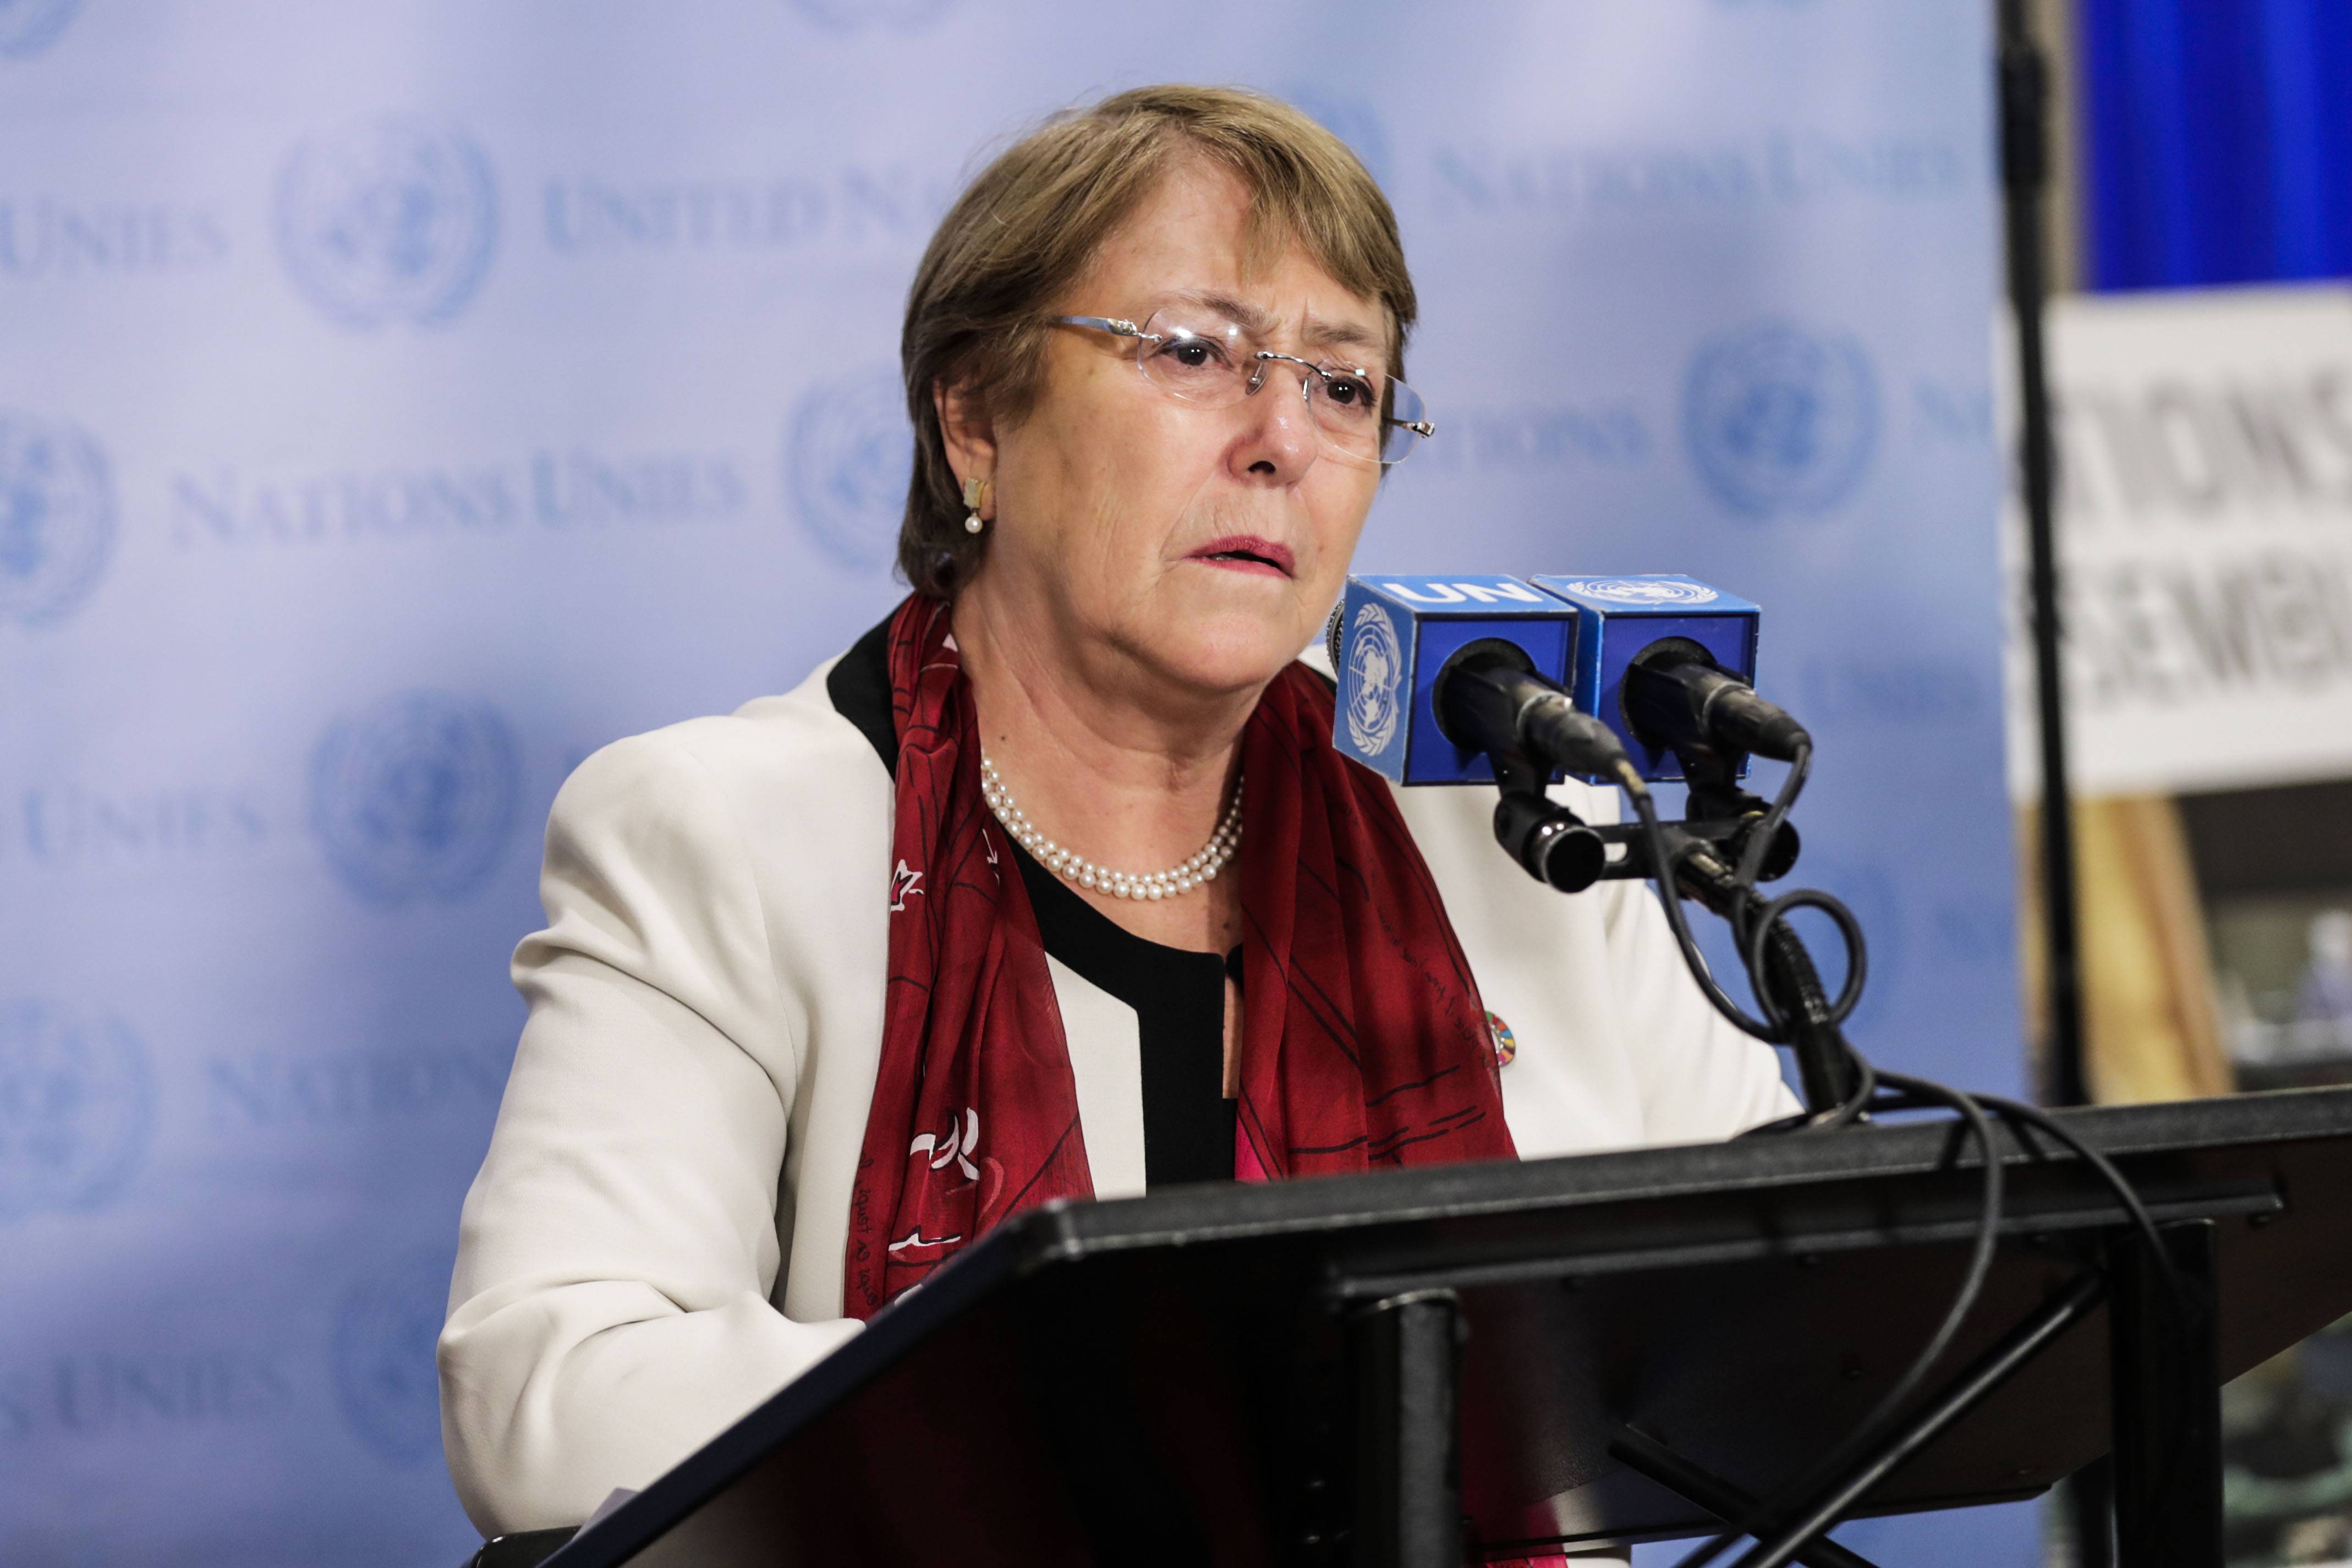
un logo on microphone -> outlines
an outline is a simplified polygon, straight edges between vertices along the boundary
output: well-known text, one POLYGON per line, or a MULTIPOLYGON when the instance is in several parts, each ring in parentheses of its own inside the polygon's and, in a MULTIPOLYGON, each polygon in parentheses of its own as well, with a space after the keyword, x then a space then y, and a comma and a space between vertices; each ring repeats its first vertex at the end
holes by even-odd
POLYGON ((1712 603, 1722 596, 1719 591, 1687 579, 1661 576, 1568 580, 1558 584, 1560 591, 1609 603, 1644 608, 1661 608, 1712 603))
POLYGON ((1683 392, 1683 426, 1692 460, 1704 482, 1728 509, 1755 518, 1827 512, 1848 496, 1873 457, 1879 420, 1877 391, 1868 359, 1851 338, 1811 333, 1786 323, 1769 321, 1717 337, 1702 345, 1690 367, 1683 392))
POLYGON ((39 999, 0 1000, 0 1223, 44 1213, 89 1212, 105 1206, 125 1189, 145 1153, 153 1118, 153 1089, 145 1051, 137 1037, 118 1019, 79 1017, 39 999))
POLYGON ((785 480, 803 526, 827 555, 852 570, 872 571, 887 567, 893 560, 912 472, 913 432, 906 412, 904 386, 895 371, 877 369, 862 376, 813 385, 803 395, 791 419, 784 442, 785 480))
POLYGON ((113 550, 116 511, 110 470, 104 453, 88 435, 69 425, 0 408, 0 620, 40 626, 62 619, 80 604, 100 579, 113 550))
POLYGON ((399 1256, 352 1282, 338 1305, 333 1333, 333 1375, 338 1402, 349 1427, 366 1447, 392 1465, 407 1468, 440 1457, 442 1447, 436 1345, 444 1322, 453 1268, 449 1255, 437 1248, 420 1248, 399 1256))
POLYGON ((411 692, 336 722, 312 752, 310 805, 312 827, 330 865, 351 892, 368 902, 396 907, 420 898, 453 902, 477 890, 501 858, 519 816, 520 790, 517 747, 506 721, 492 708, 431 692, 411 692))
POLYGON ((297 288, 330 318, 346 326, 369 330, 392 321, 427 325, 450 319, 465 307, 487 271, 497 237, 497 197, 488 163, 473 142, 460 134, 398 117, 384 117, 302 144, 289 156, 278 180, 275 217, 279 253, 297 288))
POLYGON ((0 0, 0 58, 24 58, 38 53, 51 45, 72 20, 79 7, 79 0, 0 0))
POLYGON ((1345 717, 1351 742, 1366 756, 1376 756, 1386 751, 1395 736, 1402 710, 1401 691, 1404 670, 1402 647, 1392 621, 1381 605, 1367 602, 1360 606, 1347 643, 1347 673, 1349 688, 1345 717))

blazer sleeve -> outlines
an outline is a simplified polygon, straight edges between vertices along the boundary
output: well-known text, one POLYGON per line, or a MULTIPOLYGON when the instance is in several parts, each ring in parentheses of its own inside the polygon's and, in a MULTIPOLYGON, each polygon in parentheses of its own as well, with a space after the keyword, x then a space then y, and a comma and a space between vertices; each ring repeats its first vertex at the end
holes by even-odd
POLYGON ((1718 1141, 1802 1109, 1780 1077, 1778 1053, 1720 1016, 1685 965, 1652 883, 1643 879, 1602 883, 1606 939, 1630 1039, 1640 1042, 1636 1078, 1640 1087, 1644 1139, 1659 1144, 1718 1141))
POLYGON ((856 1321, 792 1321, 770 1302, 780 1264, 776 1208, 800 1052, 782 1005, 760 900, 724 796, 686 739, 659 731, 598 752, 564 785, 551 814, 541 889, 548 927, 520 943, 511 973, 530 1009, 486 1159, 465 1203, 448 1319, 438 1345, 445 1444, 461 1502, 486 1534, 578 1523, 615 1487, 641 1488, 850 1336, 856 1321))

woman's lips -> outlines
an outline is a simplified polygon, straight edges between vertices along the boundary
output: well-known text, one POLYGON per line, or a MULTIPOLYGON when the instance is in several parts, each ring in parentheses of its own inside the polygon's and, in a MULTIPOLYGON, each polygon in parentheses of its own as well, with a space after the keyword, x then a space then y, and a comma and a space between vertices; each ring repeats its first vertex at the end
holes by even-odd
POLYGON ((1251 574, 1287 578, 1295 575, 1294 553, 1286 546, 1255 536, 1229 536, 1208 542, 1186 557, 1215 567, 1251 574))

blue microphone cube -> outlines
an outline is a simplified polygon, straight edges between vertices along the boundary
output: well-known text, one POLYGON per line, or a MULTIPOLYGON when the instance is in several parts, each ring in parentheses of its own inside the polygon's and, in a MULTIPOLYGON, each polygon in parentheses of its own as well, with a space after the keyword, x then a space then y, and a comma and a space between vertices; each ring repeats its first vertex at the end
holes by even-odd
POLYGON ((1643 777, 1653 782, 1681 782, 1683 775, 1672 752, 1647 746, 1632 732, 1620 700, 1625 673, 1635 658, 1654 643, 1668 638, 1685 639, 1704 648, 1719 668, 1754 684, 1761 610, 1756 605, 1685 576, 1654 574, 1613 577, 1536 576, 1531 582, 1579 611, 1568 687, 1577 708, 1603 721, 1616 731, 1643 777))
POLYGON ((1398 784, 1492 784, 1492 767, 1485 754, 1454 746, 1438 729, 1433 706, 1433 684, 1450 656, 1469 642, 1492 637, 1513 643, 1528 656, 1537 673, 1563 684, 1578 616, 1567 604, 1517 578, 1506 575, 1381 575, 1350 576, 1344 599, 1340 640, 1335 662, 1338 684, 1333 741, 1341 753, 1398 784))

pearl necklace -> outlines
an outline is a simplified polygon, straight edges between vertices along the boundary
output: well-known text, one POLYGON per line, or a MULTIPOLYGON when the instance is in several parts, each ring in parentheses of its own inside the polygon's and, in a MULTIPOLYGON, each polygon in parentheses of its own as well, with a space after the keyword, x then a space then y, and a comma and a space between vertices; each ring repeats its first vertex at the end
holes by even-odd
POLYGON ((1075 885, 1125 899, 1159 900, 1179 896, 1214 879, 1238 847, 1242 826, 1242 792, 1238 780, 1232 803, 1206 847, 1171 870, 1138 876, 1100 867, 1055 844, 1029 822, 983 752, 982 762, 983 794, 990 809, 1013 839, 1050 869, 1075 885))

